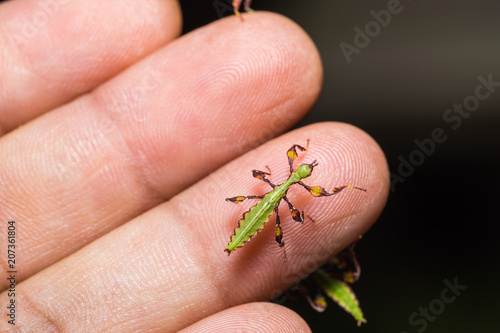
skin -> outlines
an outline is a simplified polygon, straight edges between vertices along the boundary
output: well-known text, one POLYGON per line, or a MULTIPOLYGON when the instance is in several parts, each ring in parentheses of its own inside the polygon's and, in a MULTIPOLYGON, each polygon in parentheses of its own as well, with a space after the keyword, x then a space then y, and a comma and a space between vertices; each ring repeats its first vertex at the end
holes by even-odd
MULTIPOLYGON (((179 38, 181 18, 176 1, 125 1, 120 4, 101 0, 73 1, 61 7, 24 44, 15 44, 10 38, 24 17, 31 18, 41 10, 36 2, 21 0, 0 4, 0 59, 0 127, 3 135, 0 139, 0 221, 17 220, 17 328, 32 331, 160 331, 217 332, 231 324, 227 318, 245 318, 238 328, 271 330, 277 319, 282 332, 309 332, 307 325, 296 313, 277 305, 252 302, 270 299, 323 262, 362 235, 380 215, 388 193, 388 170, 382 151, 368 135, 353 126, 337 123, 321 123, 282 134, 307 113, 314 103, 321 88, 322 70, 317 50, 304 32, 288 19, 269 13, 245 14, 244 24, 233 15, 179 38), (232 193, 252 193, 266 187, 248 176, 248 166, 271 166, 274 181, 286 178, 288 171, 282 152, 296 142, 302 142, 308 137, 311 141, 310 155, 321 162, 311 182, 330 189, 340 182, 359 184, 371 192, 317 199, 306 193, 288 193, 296 206, 315 213, 316 224, 299 225, 288 218, 282 220, 288 242, 289 263, 283 263, 282 250, 276 246, 271 228, 262 232, 260 237, 229 257, 223 251, 241 209, 223 200, 232 193)), ((1 304, 8 304, 6 279, 2 278, 1 304)), ((0 332, 14 329, 5 320, 1 321, 0 332)), ((0 248, 6 248, 6 237, 0 237, 0 248)))

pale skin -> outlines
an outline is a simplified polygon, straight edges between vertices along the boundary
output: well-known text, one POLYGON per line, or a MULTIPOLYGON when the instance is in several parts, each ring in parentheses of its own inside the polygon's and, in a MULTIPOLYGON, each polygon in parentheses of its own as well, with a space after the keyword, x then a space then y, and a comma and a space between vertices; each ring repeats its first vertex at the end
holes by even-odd
MULTIPOLYGON (((259 303, 290 287, 290 277, 299 276, 312 264, 317 266, 355 240, 371 226, 381 212, 388 193, 388 170, 382 151, 368 135, 353 126, 337 123, 320 123, 283 134, 309 111, 319 94, 323 74, 316 48, 299 26, 276 14, 254 12, 243 22, 232 16, 178 38, 181 22, 178 4, 174 1, 114 2, 91 0, 66 2, 21 42, 12 39, 24 18, 31 19, 41 10, 36 2, 18 0, 0 4, 1 75, 0 80, 0 185, 0 248, 6 248, 5 227, 9 219, 16 220, 19 244, 16 295, 18 321, 15 328, 31 331, 117 331, 208 332, 207 327, 229 329, 260 327, 263 331, 308 332, 309 328, 299 315, 279 305, 259 303), (281 220, 287 243, 288 264, 283 263, 283 251, 276 245, 272 228, 263 231, 257 238, 229 257, 223 250, 242 210, 223 199, 236 193, 250 193, 266 188, 247 173, 269 165, 273 171, 272 181, 280 182, 289 173, 283 153, 291 144, 311 139, 311 148, 304 155, 304 161, 321 161, 312 181, 329 189, 340 183, 358 184, 370 191, 317 199, 306 193, 289 191, 295 205, 313 215, 317 223, 300 225, 288 217, 281 220)), ((7 287, 3 265, 0 331, 13 329, 6 321, 7 287)))

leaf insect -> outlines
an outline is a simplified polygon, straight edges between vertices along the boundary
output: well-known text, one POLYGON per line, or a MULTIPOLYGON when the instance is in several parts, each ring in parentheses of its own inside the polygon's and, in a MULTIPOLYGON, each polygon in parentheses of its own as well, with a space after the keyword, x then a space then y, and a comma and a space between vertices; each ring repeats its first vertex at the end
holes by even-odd
POLYGON ((303 183, 302 180, 310 176, 313 170, 318 164, 315 159, 312 163, 300 165, 295 171, 293 165, 293 161, 298 157, 297 150, 304 151, 308 149, 309 145, 309 140, 307 140, 307 144, 305 148, 299 145, 295 144, 287 151, 287 156, 290 169, 290 176, 283 184, 275 185, 265 177, 271 175, 271 171, 267 172, 255 170, 252 170, 253 177, 265 182, 271 186, 272 190, 264 195, 242 196, 238 196, 224 199, 228 202, 240 203, 248 199, 260 199, 260 201, 243 214, 243 218, 238 221, 238 225, 235 229, 225 250, 229 255, 237 249, 241 247, 260 232, 269 219, 273 212, 276 214, 276 226, 275 237, 277 242, 284 252, 284 261, 287 261, 285 246, 283 239, 283 231, 281 227, 278 207, 282 199, 287 203, 293 219, 298 222, 303 223, 306 216, 313 222, 315 221, 307 214, 303 211, 301 212, 292 205, 286 195, 290 187, 295 184, 299 184, 316 197, 327 196, 337 194, 346 188, 351 188, 367 192, 366 189, 348 185, 334 188, 332 192, 328 192, 320 186, 310 186, 303 183))
POLYGON ((353 244, 334 257, 312 274, 291 288, 286 294, 290 297, 305 297, 308 301, 312 308, 319 312, 323 312, 327 307, 325 295, 333 300, 347 312, 352 315, 357 322, 359 326, 366 321, 355 294, 351 289, 349 285, 357 281, 360 275, 360 268, 353 249, 355 244, 353 244))

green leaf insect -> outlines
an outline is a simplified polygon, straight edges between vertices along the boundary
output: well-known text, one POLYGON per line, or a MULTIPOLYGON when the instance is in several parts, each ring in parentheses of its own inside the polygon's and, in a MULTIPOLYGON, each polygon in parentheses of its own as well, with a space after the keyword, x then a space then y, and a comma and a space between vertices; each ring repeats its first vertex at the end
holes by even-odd
POLYGON ((290 176, 285 182, 279 185, 275 185, 268 180, 266 176, 271 175, 271 171, 267 172, 252 170, 253 177, 265 182, 271 186, 272 190, 264 195, 242 196, 238 196, 230 198, 226 198, 226 201, 237 203, 242 202, 247 199, 260 199, 260 201, 243 214, 242 218, 235 229, 225 250, 229 255, 237 249, 241 247, 260 232, 269 219, 273 212, 276 214, 276 228, 275 235, 277 243, 283 248, 284 254, 284 261, 287 262, 285 243, 282 239, 283 235, 278 211, 278 207, 282 199, 287 203, 293 219, 298 222, 303 223, 306 216, 313 222, 315 221, 303 211, 299 212, 290 202, 286 195, 291 186, 298 183, 315 197, 330 196, 338 193, 347 188, 358 189, 356 190, 367 191, 364 189, 348 185, 335 188, 330 192, 319 186, 310 186, 303 183, 302 180, 309 177, 314 169, 318 164, 315 159, 312 163, 300 165, 295 171, 293 167, 293 161, 298 157, 297 150, 304 151, 308 149, 309 143, 307 139, 307 144, 305 148, 299 145, 294 144, 287 152, 287 156, 290 169, 290 176))
POLYGON ((360 268, 353 250, 354 245, 351 245, 335 257, 331 259, 319 269, 298 284, 293 287, 287 292, 288 296, 301 296, 306 297, 310 305, 319 312, 323 312, 327 307, 325 295, 333 300, 347 312, 353 316, 359 326, 366 321, 357 299, 349 285, 358 280, 360 275, 360 268))

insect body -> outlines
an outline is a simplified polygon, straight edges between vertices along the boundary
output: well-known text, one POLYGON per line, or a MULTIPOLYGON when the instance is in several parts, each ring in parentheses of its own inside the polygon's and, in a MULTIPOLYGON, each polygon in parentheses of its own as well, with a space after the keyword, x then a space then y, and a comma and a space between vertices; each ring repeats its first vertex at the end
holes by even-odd
POLYGON ((263 181, 270 185, 273 189, 264 195, 244 196, 239 196, 225 199, 227 201, 238 203, 242 202, 247 199, 262 199, 245 213, 239 222, 225 250, 229 255, 237 249, 242 246, 261 231, 274 211, 276 215, 276 228, 275 235, 277 243, 283 248, 284 252, 285 261, 287 261, 285 247, 285 243, 282 239, 283 233, 280 222, 278 207, 283 198, 288 205, 293 219, 298 222, 303 223, 306 216, 313 222, 315 221, 304 212, 300 212, 291 204, 286 195, 290 187, 294 184, 299 184, 307 190, 314 196, 318 197, 323 196, 330 196, 338 193, 346 188, 350 188, 367 191, 364 189, 352 186, 343 186, 334 188, 331 194, 319 186, 308 186, 301 181, 310 176, 314 168, 318 164, 315 159, 311 164, 302 164, 295 171, 293 168, 293 161, 298 157, 297 150, 304 151, 308 149, 309 139, 305 148, 299 145, 294 145, 287 151, 287 155, 290 169, 290 176, 285 182, 279 185, 275 185, 266 178, 266 175, 271 175, 271 173, 256 170, 252 170, 253 177, 263 181))

